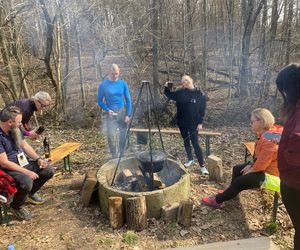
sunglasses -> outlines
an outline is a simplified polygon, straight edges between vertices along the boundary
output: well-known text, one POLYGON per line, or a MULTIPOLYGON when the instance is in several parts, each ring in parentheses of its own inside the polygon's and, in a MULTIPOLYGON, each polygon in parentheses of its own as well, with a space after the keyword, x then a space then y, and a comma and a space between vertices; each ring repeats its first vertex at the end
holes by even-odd
POLYGON ((47 107, 51 104, 47 104, 47 105, 42 103, 39 99, 38 101, 39 103, 42 109, 48 108, 47 107))

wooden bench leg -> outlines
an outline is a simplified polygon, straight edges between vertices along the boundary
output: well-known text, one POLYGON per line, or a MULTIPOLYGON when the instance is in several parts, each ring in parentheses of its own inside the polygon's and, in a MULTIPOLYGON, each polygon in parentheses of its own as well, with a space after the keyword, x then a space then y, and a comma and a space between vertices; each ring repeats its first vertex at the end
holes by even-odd
POLYGON ((279 196, 277 192, 275 192, 274 197, 273 205, 272 214, 272 222, 275 222, 276 221, 278 206, 278 200, 279 196))
POLYGON ((7 208, 6 204, 0 204, 0 224, 8 224, 9 221, 7 212, 7 208))
POLYGON ((66 155, 68 156, 64 157, 64 170, 69 172, 70 174, 72 172, 70 160, 70 155, 66 155))
POLYGON ((206 135, 205 139, 206 149, 206 156, 207 158, 210 154, 210 136, 206 135))

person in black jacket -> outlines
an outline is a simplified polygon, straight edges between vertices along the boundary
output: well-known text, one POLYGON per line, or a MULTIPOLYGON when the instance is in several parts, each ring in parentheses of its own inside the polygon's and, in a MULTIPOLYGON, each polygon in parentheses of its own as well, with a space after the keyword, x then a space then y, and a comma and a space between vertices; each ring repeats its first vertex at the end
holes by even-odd
POLYGON ((190 141, 192 143, 196 156, 200 166, 200 174, 209 174, 206 168, 204 165, 204 161, 202 151, 198 141, 198 131, 202 130, 202 126, 203 118, 205 114, 206 104, 206 99, 203 93, 198 89, 194 87, 193 80, 190 76, 184 75, 181 80, 182 86, 181 90, 173 91, 171 90, 172 86, 169 86, 169 82, 166 82, 165 87, 164 93, 168 99, 174 100, 176 102, 177 112, 177 123, 180 130, 181 135, 183 139, 184 145, 188 160, 184 167, 190 167, 194 163, 190 141))

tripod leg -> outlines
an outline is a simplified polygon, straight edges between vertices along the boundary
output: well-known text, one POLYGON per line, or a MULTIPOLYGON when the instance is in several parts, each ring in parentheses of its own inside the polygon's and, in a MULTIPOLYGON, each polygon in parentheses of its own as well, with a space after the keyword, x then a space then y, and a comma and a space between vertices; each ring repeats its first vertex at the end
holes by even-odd
MULTIPOLYGON (((160 140, 162 147, 163 151, 165 151, 163 142, 161 133, 159 124, 158 120, 158 116, 156 114, 154 110, 152 110, 152 111, 154 118, 155 122, 159 132, 160 140)), ((148 85, 148 89, 150 94, 150 98, 153 108, 154 106, 154 100, 150 86, 151 85, 148 85)))

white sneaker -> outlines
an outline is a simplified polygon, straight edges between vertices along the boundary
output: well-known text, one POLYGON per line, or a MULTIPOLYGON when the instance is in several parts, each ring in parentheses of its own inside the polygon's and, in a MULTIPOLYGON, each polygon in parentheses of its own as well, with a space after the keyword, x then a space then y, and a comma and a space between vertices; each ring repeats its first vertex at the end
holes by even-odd
POLYGON ((0 196, 0 203, 7 203, 7 198, 1 195, 0 196))
POLYGON ((200 167, 200 174, 203 175, 209 175, 209 173, 205 166, 201 166, 203 167, 200 167))
POLYGON ((191 166, 193 164, 194 164, 195 161, 193 160, 191 160, 185 163, 184 164, 185 167, 187 168, 191 166))

